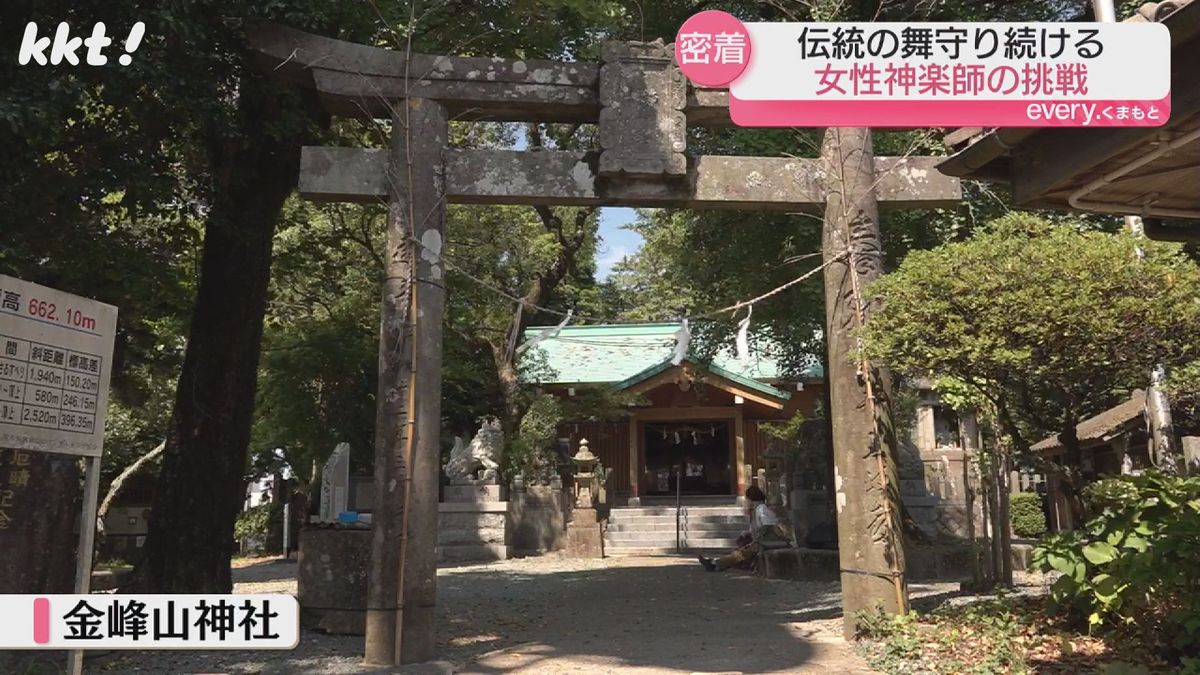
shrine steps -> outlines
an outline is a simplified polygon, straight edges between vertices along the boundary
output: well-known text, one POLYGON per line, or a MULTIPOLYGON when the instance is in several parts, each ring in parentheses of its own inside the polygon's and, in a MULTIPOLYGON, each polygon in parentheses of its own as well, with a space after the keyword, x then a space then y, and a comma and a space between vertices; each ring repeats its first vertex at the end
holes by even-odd
MULTIPOLYGON (((643 507, 615 508, 611 511, 605 531, 605 554, 615 556, 677 554, 675 508, 663 506, 643 507)), ((684 552, 727 551, 735 546, 737 537, 748 528, 748 522, 743 509, 735 506, 684 506, 679 511, 679 539, 684 552)))

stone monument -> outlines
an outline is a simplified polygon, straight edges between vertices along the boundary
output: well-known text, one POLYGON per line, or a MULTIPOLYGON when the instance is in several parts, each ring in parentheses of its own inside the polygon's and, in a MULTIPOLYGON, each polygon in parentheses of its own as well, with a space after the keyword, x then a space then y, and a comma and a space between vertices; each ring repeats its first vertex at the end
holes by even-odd
POLYGON ((792 510, 789 506, 789 490, 787 484, 788 473, 786 452, 779 440, 771 439, 763 455, 764 468, 763 473, 764 490, 767 498, 766 504, 777 516, 781 524, 785 526, 791 534, 793 541, 799 541, 800 532, 798 532, 792 517, 792 510))
POLYGON ((298 555, 298 598, 301 624, 307 628, 338 634, 362 634, 365 613, 367 584, 367 564, 370 554, 370 529, 363 523, 338 523, 338 515, 348 509, 349 493, 350 445, 344 442, 337 445, 322 468, 319 515, 311 519, 317 522, 306 527, 299 540, 298 555))
POLYGON ((321 483, 319 522, 331 523, 336 521, 339 514, 347 509, 348 500, 350 457, 350 445, 344 442, 338 444, 323 467, 321 483))

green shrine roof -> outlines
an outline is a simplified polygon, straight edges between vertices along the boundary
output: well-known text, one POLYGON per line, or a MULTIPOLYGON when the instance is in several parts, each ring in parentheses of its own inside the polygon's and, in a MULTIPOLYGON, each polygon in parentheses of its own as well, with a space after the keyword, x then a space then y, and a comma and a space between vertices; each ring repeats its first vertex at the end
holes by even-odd
MULTIPOLYGON (((679 323, 647 323, 641 324, 591 325, 567 326, 556 336, 540 343, 524 355, 523 359, 529 367, 522 372, 524 381, 539 384, 619 384, 624 388, 669 368, 675 345, 674 334, 679 327, 679 323)), ((731 380, 742 382, 760 390, 769 382, 780 380, 780 366, 768 349, 751 348, 750 359, 744 366, 735 356, 731 347, 721 350, 707 367, 716 374, 731 380)), ((802 377, 806 379, 822 379, 824 374, 819 364, 803 370, 802 377)), ((525 339, 531 339, 547 327, 527 328, 525 339)), ((769 387, 774 395, 784 393, 769 387)))
MULTIPOLYGON (((785 400, 790 398, 792 394, 746 376, 740 375, 710 363, 711 364, 700 364, 704 369, 725 379, 742 385, 773 397, 785 400)), ((674 366, 673 361, 669 358, 662 362, 643 371, 615 385, 617 390, 625 390, 651 378, 656 375, 668 370, 674 366)), ((687 361, 694 362, 690 357, 687 361)))

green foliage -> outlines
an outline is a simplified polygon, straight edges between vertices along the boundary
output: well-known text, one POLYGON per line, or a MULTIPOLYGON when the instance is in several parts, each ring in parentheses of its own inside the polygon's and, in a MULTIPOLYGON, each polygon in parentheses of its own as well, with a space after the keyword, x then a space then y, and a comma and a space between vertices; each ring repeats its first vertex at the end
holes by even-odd
POLYGON ((1174 417, 1173 421, 1177 431, 1200 436, 1200 359, 1173 369, 1168 374, 1166 392, 1170 401, 1174 417))
POLYGON ((554 443, 557 437, 557 428, 564 415, 558 397, 544 394, 534 398, 521 420, 517 437, 510 444, 505 456, 505 475, 512 476, 521 473, 529 484, 546 483, 558 471, 558 458, 554 450, 554 443))
POLYGON ((802 413, 798 412, 787 420, 775 422, 759 422, 759 429, 771 437, 785 442, 790 445, 794 443, 800 437, 807 419, 802 413))
POLYGON ((281 449, 294 470, 306 477, 313 464, 321 467, 338 442, 349 442, 354 470, 367 471, 373 457, 374 401, 377 376, 378 284, 380 269, 375 252, 382 249, 382 230, 376 209, 356 206, 316 207, 293 199, 286 207, 275 247, 270 296, 264 334, 252 443, 260 458, 281 449))
POLYGON ((800 471, 813 471, 823 467, 825 458, 816 456, 820 453, 812 452, 811 444, 804 441, 811 440, 815 426, 820 425, 823 431, 824 425, 822 420, 809 419, 803 413, 797 412, 787 420, 772 422, 759 422, 759 429, 775 440, 780 442, 793 469, 800 471))
POLYGON ((1047 529, 1045 515, 1042 509, 1042 497, 1035 492, 1023 492, 1015 494, 1010 497, 1010 519, 1012 530, 1017 536, 1027 538, 1036 538, 1045 533, 1047 529))
MULTIPOLYGON (((638 253, 615 266, 610 282, 623 297, 622 318, 659 321, 700 314, 759 294, 793 280, 821 264, 822 222, 810 215, 757 212, 644 210, 629 228, 646 240, 638 253)), ((768 342, 777 346, 776 357, 786 374, 796 375, 824 358, 825 308, 821 277, 817 275, 756 306, 752 318, 752 349, 761 349, 768 342)), ((893 266, 911 250, 930 247, 961 236, 975 227, 975 223, 1005 207, 994 195, 973 194, 968 208, 924 211, 907 209, 884 210, 880 217, 887 267, 893 266)), ((689 140, 689 149, 708 154, 757 154, 765 156, 817 157, 821 138, 811 130, 706 130, 697 130, 689 140)), ((939 151, 930 134, 922 132, 878 132, 873 134, 877 155, 939 151)), ((723 317, 707 326, 696 325, 693 340, 699 350, 707 343, 729 343, 740 317, 723 317)))
POLYGON ((1131 503, 1138 498, 1138 488, 1128 481, 1121 478, 1114 477, 1097 480, 1085 487, 1082 493, 1082 498, 1089 514, 1099 514, 1120 509, 1125 504, 1131 503))
POLYGON ((234 536, 237 541, 250 540, 255 540, 261 545, 265 544, 270 531, 272 519, 277 510, 272 502, 267 502, 242 512, 237 517, 234 528, 234 536))
POLYGON ((1049 536, 1034 550, 1032 562, 1040 571, 1062 573, 1050 590, 1053 602, 1090 626, 1137 624, 1148 630, 1156 630, 1178 649, 1200 647, 1200 580, 1195 573, 1200 567, 1200 477, 1180 478, 1149 471, 1146 475, 1114 478, 1091 490, 1086 497, 1098 513, 1083 529, 1049 536))
POLYGON ((857 638, 875 643, 866 652, 872 666, 888 673, 928 672, 947 675, 964 673, 985 674, 1013 672, 1025 672, 1024 653, 1017 638, 1027 628, 1028 620, 1007 596, 999 595, 966 605, 944 609, 928 615, 920 615, 914 611, 901 615, 889 615, 878 610, 859 612, 853 616, 857 630, 857 638), (984 650, 977 658, 958 656, 956 650, 966 637, 984 650))
POLYGON ((917 412, 922 398, 921 391, 905 378, 897 378, 891 394, 891 412, 894 436, 899 439, 906 439, 911 438, 917 422, 917 412))
POLYGON ((562 418, 562 407, 557 396, 540 395, 531 403, 521 421, 519 429, 519 438, 531 448, 537 450, 543 450, 549 448, 557 438, 557 427, 562 418))
POLYGON ((949 377, 1006 405, 1026 433, 1053 434, 1111 405, 1116 391, 1143 385, 1150 368, 1158 362, 1170 366, 1192 362, 1200 353, 1200 343, 1192 327, 1200 322, 1200 268, 1172 244, 1144 241, 1145 258, 1133 264, 1137 241, 1126 233, 1115 235, 1083 230, 1078 223, 1055 223, 1027 213, 1010 213, 968 240, 910 254, 895 272, 885 275, 866 290, 880 304, 863 336, 868 354, 905 375, 949 377))

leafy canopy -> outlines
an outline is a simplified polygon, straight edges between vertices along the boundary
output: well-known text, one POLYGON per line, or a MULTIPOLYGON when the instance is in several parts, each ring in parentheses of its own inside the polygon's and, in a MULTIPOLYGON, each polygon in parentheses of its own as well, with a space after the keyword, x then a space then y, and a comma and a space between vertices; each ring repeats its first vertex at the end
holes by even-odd
POLYGON ((969 240, 910 254, 895 272, 884 276, 866 290, 878 305, 864 333, 865 348, 872 357, 905 374, 953 377, 1015 408, 1035 429, 1059 431, 1108 405, 1115 391, 1143 385, 1153 364, 1182 365, 1196 358, 1200 344, 1193 330, 1200 318, 1200 269, 1174 245, 1136 239, 1131 235, 1083 231, 1069 224, 1054 224, 1032 214, 1014 213, 1001 218, 969 240), (1140 261, 1134 252, 1139 245, 1146 250, 1140 261))

